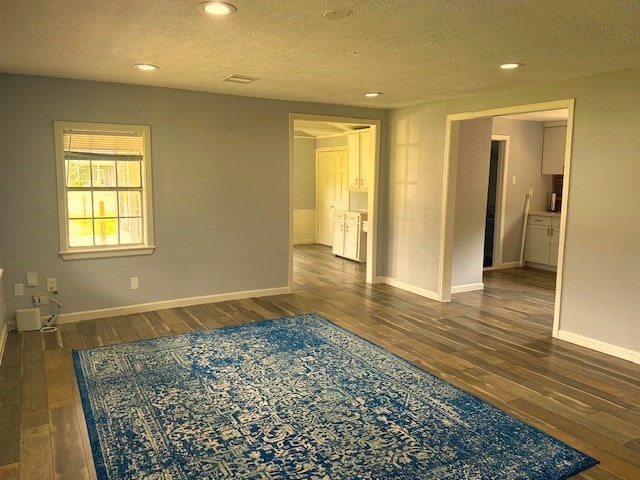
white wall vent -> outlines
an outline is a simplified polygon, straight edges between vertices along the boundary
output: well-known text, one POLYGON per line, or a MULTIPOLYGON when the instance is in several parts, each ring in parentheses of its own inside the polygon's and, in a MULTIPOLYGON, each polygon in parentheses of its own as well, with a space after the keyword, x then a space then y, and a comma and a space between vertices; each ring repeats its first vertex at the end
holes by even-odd
POLYGON ((259 79, 252 77, 240 75, 232 74, 222 79, 224 81, 235 83, 245 84, 249 84, 254 82, 259 79))

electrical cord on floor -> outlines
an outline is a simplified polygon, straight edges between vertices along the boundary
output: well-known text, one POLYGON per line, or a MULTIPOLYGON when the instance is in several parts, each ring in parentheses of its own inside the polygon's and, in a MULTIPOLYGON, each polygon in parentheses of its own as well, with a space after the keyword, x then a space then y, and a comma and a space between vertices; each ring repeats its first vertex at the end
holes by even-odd
POLYGON ((56 323, 62 308, 62 304, 56 299, 54 297, 58 292, 51 292, 49 296, 50 298, 50 302, 55 304, 58 308, 57 312, 42 318, 46 319, 45 320, 45 325, 39 330, 44 333, 55 332, 58 328, 54 325, 56 323))

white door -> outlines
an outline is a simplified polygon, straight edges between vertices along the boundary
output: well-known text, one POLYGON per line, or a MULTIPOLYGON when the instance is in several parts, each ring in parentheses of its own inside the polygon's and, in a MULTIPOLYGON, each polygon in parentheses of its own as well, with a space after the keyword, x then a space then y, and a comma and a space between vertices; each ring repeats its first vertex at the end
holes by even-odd
POLYGON ((333 239, 333 213, 336 209, 341 210, 348 210, 347 167, 347 149, 342 148, 327 151, 323 150, 317 152, 317 242, 331 247, 333 239))

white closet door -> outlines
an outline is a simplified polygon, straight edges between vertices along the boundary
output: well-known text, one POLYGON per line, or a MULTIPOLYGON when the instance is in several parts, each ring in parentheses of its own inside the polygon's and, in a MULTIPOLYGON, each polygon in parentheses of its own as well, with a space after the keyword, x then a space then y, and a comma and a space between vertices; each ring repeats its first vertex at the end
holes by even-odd
POLYGON ((346 148, 326 151, 318 151, 317 156, 317 226, 317 239, 318 243, 331 246, 333 242, 333 211, 348 209, 347 168, 347 153, 346 148))

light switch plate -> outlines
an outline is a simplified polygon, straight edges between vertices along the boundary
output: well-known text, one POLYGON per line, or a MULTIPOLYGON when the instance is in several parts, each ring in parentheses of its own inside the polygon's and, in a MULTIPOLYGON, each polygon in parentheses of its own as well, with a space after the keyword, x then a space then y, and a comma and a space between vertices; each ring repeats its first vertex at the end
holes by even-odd
POLYGON ((24 284, 14 284, 14 296, 23 296, 24 294, 24 284))
POLYGON ((26 280, 27 286, 32 287, 36 286, 38 285, 37 272, 27 272, 26 276, 26 280))

